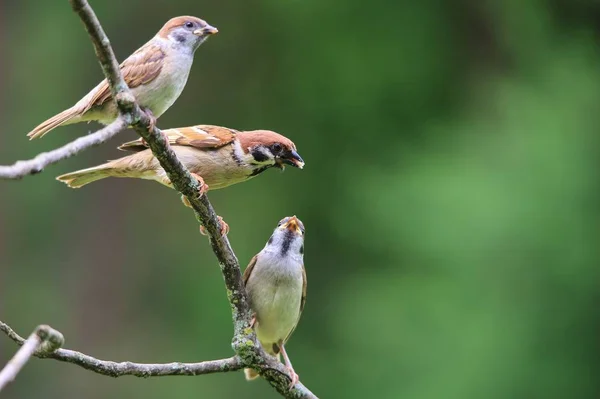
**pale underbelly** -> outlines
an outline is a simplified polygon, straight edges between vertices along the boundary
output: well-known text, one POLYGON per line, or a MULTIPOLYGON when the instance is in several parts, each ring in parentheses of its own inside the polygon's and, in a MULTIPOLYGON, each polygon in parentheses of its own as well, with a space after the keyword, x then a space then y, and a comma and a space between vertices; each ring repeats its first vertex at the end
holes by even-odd
POLYGON ((295 327, 299 318, 301 295, 301 286, 296 287, 281 287, 273 291, 272 295, 266 295, 254 296, 252 299, 252 309, 256 314, 257 324, 256 331, 258 338, 265 347, 284 341, 295 327))

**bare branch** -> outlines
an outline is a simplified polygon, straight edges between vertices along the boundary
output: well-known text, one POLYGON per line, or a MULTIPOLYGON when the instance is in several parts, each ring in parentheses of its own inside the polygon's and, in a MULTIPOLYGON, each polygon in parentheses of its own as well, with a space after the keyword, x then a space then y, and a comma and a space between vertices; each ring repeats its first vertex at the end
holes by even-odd
MULTIPOLYGON (((97 373, 113 377, 117 377, 129 375, 139 377, 167 376, 180 375, 197 375, 238 370, 243 367, 240 359, 236 356, 230 358, 192 363, 185 363, 177 362, 161 364, 147 364, 127 362, 104 361, 79 352, 67 349, 58 349, 64 341, 61 334, 47 326, 40 326, 26 341, 13 331, 6 323, 0 321, 0 331, 4 332, 14 341, 22 347, 15 357, 22 352, 27 353, 27 359, 31 356, 53 359, 74 364, 97 373), (54 346, 39 345, 42 336, 46 337, 46 342, 54 346), (61 337, 58 341, 53 337, 61 337)), ((0 375, 0 391, 2 387, 2 371, 0 375)), ((24 363, 19 366, 20 370, 24 363)))
POLYGON ((50 353, 54 351, 64 343, 64 339, 61 333, 46 325, 39 325, 24 343, 22 338, 17 336, 22 342, 22 346, 14 356, 0 372, 0 392, 9 383, 15 379, 17 375, 27 362, 36 352, 45 353, 50 353))
POLYGON ((40 173, 46 166, 51 165, 69 157, 73 156, 86 149, 103 143, 110 139, 122 130, 127 127, 127 123, 121 118, 117 118, 113 123, 94 133, 86 136, 81 137, 57 149, 44 153, 42 153, 29 160, 19 161, 10 166, 0 166, 0 179, 19 179, 25 176, 40 173))

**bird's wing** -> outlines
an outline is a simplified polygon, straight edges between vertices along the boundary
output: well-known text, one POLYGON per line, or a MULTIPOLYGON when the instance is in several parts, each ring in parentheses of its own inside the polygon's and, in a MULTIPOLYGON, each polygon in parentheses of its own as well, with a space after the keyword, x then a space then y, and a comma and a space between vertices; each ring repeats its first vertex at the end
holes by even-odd
POLYGON ((249 278, 257 262, 257 259, 258 255, 255 255, 251 260, 244 272, 242 277, 244 285, 245 286, 246 286, 249 278))
MULTIPOLYGON (((214 149, 222 147, 230 143, 234 140, 237 131, 228 128, 210 125, 198 125, 196 126, 163 130, 167 136, 171 145, 191 146, 200 149, 214 149)), ((133 141, 122 144, 119 148, 120 150, 137 152, 147 149, 148 145, 141 138, 133 141)))
MULTIPOLYGON (((160 74, 166 55, 160 46, 147 44, 135 52, 120 65, 120 69, 124 79, 129 88, 134 88, 151 82, 160 74)), ((96 106, 101 105, 110 100, 112 97, 107 80, 105 79, 84 98, 85 103, 85 107, 82 112, 83 113, 96 106)))

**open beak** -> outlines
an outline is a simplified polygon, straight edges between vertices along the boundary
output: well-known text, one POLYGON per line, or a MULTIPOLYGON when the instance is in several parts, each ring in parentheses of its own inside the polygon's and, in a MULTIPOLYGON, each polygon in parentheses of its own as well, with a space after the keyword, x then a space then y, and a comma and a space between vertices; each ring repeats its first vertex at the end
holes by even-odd
POLYGON ((212 35, 218 33, 218 29, 215 27, 208 25, 207 25, 202 28, 193 31, 193 34, 199 36, 205 36, 212 35))
POLYGON ((280 227, 283 229, 287 229, 293 232, 295 232, 299 234, 301 233, 301 230, 299 225, 299 221, 295 215, 294 215, 285 223, 280 227))
POLYGON ((292 150, 279 159, 278 165, 282 170, 283 168, 283 163, 296 167, 302 170, 305 164, 303 160, 300 156, 296 151, 292 150))

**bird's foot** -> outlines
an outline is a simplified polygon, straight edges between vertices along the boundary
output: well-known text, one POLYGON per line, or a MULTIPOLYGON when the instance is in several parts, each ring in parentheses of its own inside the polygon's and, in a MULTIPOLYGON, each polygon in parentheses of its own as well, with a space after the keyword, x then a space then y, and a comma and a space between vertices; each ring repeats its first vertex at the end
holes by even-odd
MULTIPOLYGON (((209 187, 204 181, 202 177, 194 173, 191 173, 192 177, 193 177, 197 180, 200 185, 198 192, 200 198, 203 195, 208 191, 209 187)), ((183 203, 186 207, 192 207, 191 204, 186 196, 182 195, 181 199, 183 203)), ((170 181, 169 184, 170 186, 170 181)))
POLYGON ((279 346, 284 359, 285 365, 285 367, 289 373, 289 377, 291 380, 291 382, 288 389, 292 389, 295 384, 299 382, 299 376, 295 372, 285 349, 283 342, 280 341, 279 346))
POLYGON ((199 175, 195 173, 191 173, 192 177, 193 177, 197 180, 200 185, 199 192, 199 197, 201 197, 209 190, 209 186, 205 183, 204 179, 199 175))
MULTIPOLYGON (((220 232, 222 236, 226 236, 229 232, 230 230, 229 225, 225 222, 221 216, 217 216, 220 226, 220 232)), ((201 234, 206 236, 208 234, 204 226, 200 225, 200 232, 201 234)))
POLYGON ((250 321, 250 328, 254 328, 257 320, 256 319, 256 314, 253 314, 250 321))
POLYGON ((289 377, 291 380, 289 387, 289 389, 292 389, 299 381, 299 376, 294 370, 291 366, 285 366, 289 374, 289 377))

